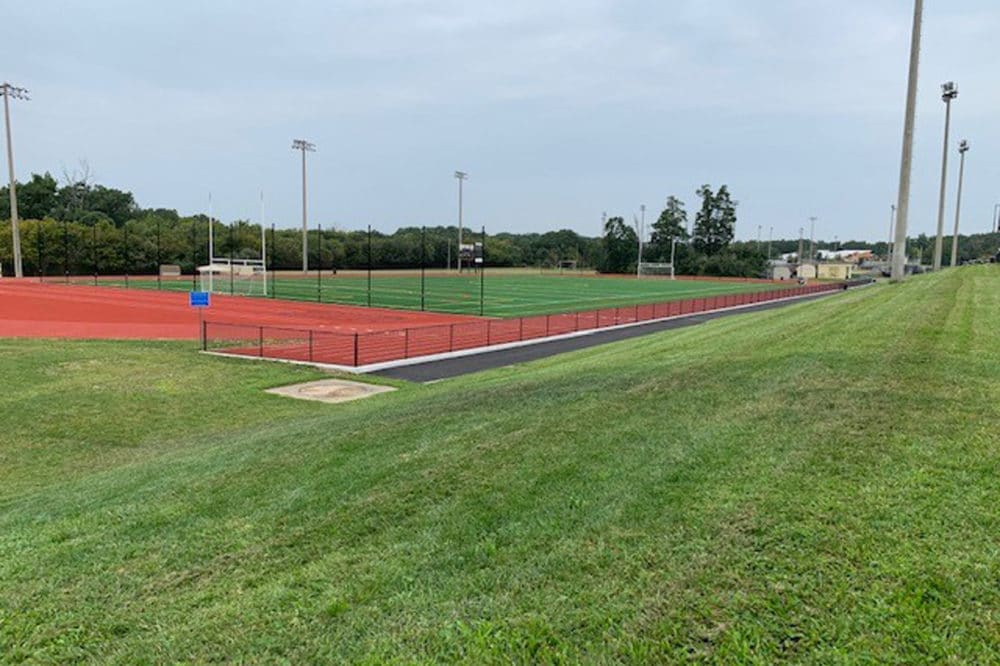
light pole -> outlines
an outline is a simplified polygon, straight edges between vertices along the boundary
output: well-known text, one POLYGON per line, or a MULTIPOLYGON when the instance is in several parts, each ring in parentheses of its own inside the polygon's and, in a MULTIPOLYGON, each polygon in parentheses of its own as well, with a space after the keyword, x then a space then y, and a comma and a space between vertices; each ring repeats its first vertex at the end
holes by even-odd
POLYGON ((674 280, 676 279, 675 259, 675 252, 677 241, 676 237, 671 237, 671 259, 670 263, 671 275, 671 279, 674 280))
POLYGON ((887 248, 887 262, 889 265, 891 272, 891 267, 893 251, 893 241, 896 212, 896 207, 894 204, 890 206, 891 210, 889 228, 889 234, 887 248))
POLYGON ((644 226, 644 219, 646 207, 643 203, 640 207, 641 218, 638 224, 638 248, 637 273, 636 271, 637 278, 641 276, 641 270, 643 246, 644 226))
POLYGON ((5 82, 0 87, 0 92, 4 99, 4 106, 8 168, 9 172, 9 193, 11 217, 13 255, 15 277, 19 278, 23 277, 17 201, 16 196, 16 185, 13 156, 9 108, 9 98, 29 100, 27 89, 17 87, 5 82))
POLYGON ((457 264, 458 272, 462 273, 462 251, 463 229, 463 186, 464 182, 468 177, 468 173, 461 171, 455 171, 454 176, 458 181, 458 235, 457 264))
POLYGON ((773 226, 770 226, 769 231, 768 250, 767 255, 769 263, 772 257, 772 253, 773 231, 773 226))
POLYGON ((306 152, 315 152, 315 145, 305 140, 297 139, 293 140, 292 149, 301 151, 302 198, 302 267, 303 273, 308 273, 308 233, 307 210, 307 187, 306 164, 306 152))
POLYGON ((893 248, 891 279, 896 282, 905 279, 907 225, 910 190, 912 158, 919 62, 923 0, 915 0, 912 30, 907 93, 897 206, 897 218, 893 248))
POLYGON ((814 247, 815 243, 815 223, 818 218, 814 216, 809 218, 811 223, 810 228, 810 241, 809 246, 810 258, 810 262, 813 263, 815 262, 815 251, 814 247))
POLYGON ((996 233, 1000 233, 1000 203, 996 203, 994 207, 994 220, 993 231, 996 233))
POLYGON ((933 270, 940 270, 942 262, 944 220, 949 138, 951 101, 958 97, 958 90, 953 81, 942 84, 942 99, 945 103, 946 109, 940 187, 937 226, 937 233, 933 258, 933 270))
POLYGON ((950 265, 953 267, 957 266, 958 250, 958 240, 964 173, 965 155, 969 148, 969 144, 967 140, 962 140, 959 145, 960 161, 960 168, 957 195, 955 219, 951 253, 951 261, 950 265))

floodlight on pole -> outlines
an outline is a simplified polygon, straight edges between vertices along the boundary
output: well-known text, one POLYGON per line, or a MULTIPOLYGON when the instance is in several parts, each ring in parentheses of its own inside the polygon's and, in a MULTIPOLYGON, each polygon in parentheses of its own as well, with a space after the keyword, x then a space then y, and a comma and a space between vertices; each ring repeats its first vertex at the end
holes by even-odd
POLYGON ((923 6, 923 0, 914 0, 914 8, 909 65, 907 94, 904 118, 904 125, 899 184, 897 204, 897 216, 892 259, 891 278, 894 282, 905 279, 907 225, 911 178, 913 143, 915 119, 923 6))
POLYGON ((468 176, 467 172, 456 170, 454 176, 458 182, 458 255, 457 262, 458 272, 462 273, 462 252, 463 230, 463 185, 468 176))
POLYGON ((937 232, 933 260, 933 270, 940 270, 942 262, 945 205, 949 143, 950 117, 951 102, 958 97, 958 89, 954 82, 949 81, 942 85, 942 99, 945 103, 946 109, 940 185, 937 225, 937 232))
POLYGON ((958 252, 958 239, 964 176, 965 155, 969 148, 969 144, 967 140, 961 140, 959 144, 960 162, 960 167, 957 193, 955 219, 952 242, 950 266, 954 267, 957 266, 958 252))
POLYGON ((308 272, 308 232, 307 209, 307 187, 306 164, 306 153, 315 151, 315 145, 305 140, 297 139, 292 142, 292 149, 301 151, 302 204, 302 267, 303 273, 308 272))
POLYGON ((9 107, 9 99, 30 100, 27 89, 18 87, 6 82, 0 85, 0 92, 4 99, 4 109, 7 157, 9 176, 9 192, 13 256, 15 277, 19 278, 23 277, 21 249, 16 191, 16 185, 13 156, 9 107))

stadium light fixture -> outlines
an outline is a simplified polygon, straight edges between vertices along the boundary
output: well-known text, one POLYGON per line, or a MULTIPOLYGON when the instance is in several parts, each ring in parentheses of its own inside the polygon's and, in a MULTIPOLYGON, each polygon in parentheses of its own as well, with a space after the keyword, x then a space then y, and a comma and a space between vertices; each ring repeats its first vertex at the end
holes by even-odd
POLYGON ((6 82, 0 85, 0 92, 4 99, 4 107, 7 157, 9 176, 9 191, 12 237, 12 243, 15 277, 19 278, 23 277, 21 249, 16 191, 16 185, 13 156, 9 107, 9 99, 30 100, 27 89, 18 87, 6 82))
POLYGON ((957 266, 958 250, 958 239, 961 209, 961 205, 964 176, 965 155, 969 149, 969 145, 968 141, 963 139, 959 142, 960 164, 959 179, 957 193, 955 218, 951 252, 951 260, 950 265, 953 267, 957 266))
POLYGON ((893 248, 891 275, 892 281, 899 281, 905 278, 907 228, 912 166, 912 159, 920 49, 923 6, 923 0, 914 0, 914 8, 905 113, 897 206, 897 218, 893 248))
POLYGON ((462 252, 463 230, 463 183, 468 178, 468 174, 462 171, 456 170, 454 176, 458 182, 458 253, 457 264, 458 272, 462 273, 462 252))
POLYGON ((307 140, 297 139, 292 142, 292 149, 301 151, 302 202, 302 267, 303 273, 308 273, 308 233, 307 210, 307 186, 306 163, 306 153, 315 151, 315 145, 307 140))
POLYGON ((958 89, 954 82, 949 81, 942 85, 942 99, 945 103, 946 109, 940 185, 936 240, 933 261, 933 270, 940 270, 942 262, 944 221, 949 141, 950 119, 951 102, 958 97, 958 89))

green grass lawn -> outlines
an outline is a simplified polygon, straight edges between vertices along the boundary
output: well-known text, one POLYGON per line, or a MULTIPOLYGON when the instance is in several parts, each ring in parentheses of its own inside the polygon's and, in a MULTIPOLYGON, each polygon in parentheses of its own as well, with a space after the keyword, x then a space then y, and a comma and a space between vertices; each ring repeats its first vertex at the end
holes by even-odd
POLYGON ((0 440, 0 661, 43 663, 265 662, 270 663, 533 663, 702 661, 720 663, 996 663, 1000 650, 1000 269, 979 265, 572 353, 338 406, 304 403, 261 393, 261 388, 318 376, 310 369, 193 355, 190 345, 168 343, 0 341, 3 428, 0 440))
MULTIPOLYGON (((548 275, 487 270, 483 280, 477 275, 429 275, 425 277, 423 291, 423 309, 449 313, 479 315, 481 290, 484 316, 499 317, 544 314, 651 303, 773 288, 771 284, 710 281, 672 280, 656 278, 638 280, 626 277, 593 277, 548 275)), ((370 303, 367 276, 357 273, 303 277, 280 277, 273 281, 273 295, 282 299, 416 310, 421 309, 421 282, 419 271, 409 273, 373 274, 370 303)), ((190 280, 160 282, 159 288, 184 291, 192 289, 190 280)), ((158 288, 155 278, 130 279, 129 287, 158 288)), ((124 286, 124 281, 101 280, 101 284, 124 286)), ((225 293, 230 284, 223 278, 218 286, 225 293)))

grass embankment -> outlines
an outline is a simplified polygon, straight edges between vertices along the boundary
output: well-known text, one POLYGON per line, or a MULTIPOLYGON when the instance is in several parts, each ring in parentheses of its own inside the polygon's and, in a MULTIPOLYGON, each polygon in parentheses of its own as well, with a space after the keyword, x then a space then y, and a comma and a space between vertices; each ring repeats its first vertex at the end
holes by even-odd
MULTIPOLYGON (((370 292, 367 276, 356 271, 335 275, 325 272, 318 280, 316 275, 300 277, 279 277, 269 284, 270 293, 280 299, 414 310, 425 310, 457 314, 479 315, 481 295, 484 316, 511 317, 663 302, 673 300, 771 289, 779 286, 794 287, 794 283, 776 284, 711 280, 671 280, 664 278, 601 277, 508 272, 501 269, 495 272, 487 269, 484 279, 475 273, 425 276, 422 299, 420 271, 393 271, 386 274, 373 273, 370 292)), ((155 278, 131 279, 129 287, 188 291, 192 288, 189 280, 156 282, 155 278)), ((98 283, 112 286, 126 286, 124 281, 103 279, 98 283)), ((215 287, 225 293, 231 284, 223 277, 215 287)), ((239 293, 240 285, 234 284, 235 293, 239 293)))
POLYGON ((312 376, 308 370, 195 356, 172 344, 0 342, 4 421, 0 493, 0 659, 63 662, 239 661, 340 662, 428 661, 507 662, 701 660, 718 661, 996 662, 1000 657, 1000 354, 1000 270, 977 266, 657 335, 339 406, 302 403, 259 393, 259 387, 312 376))

